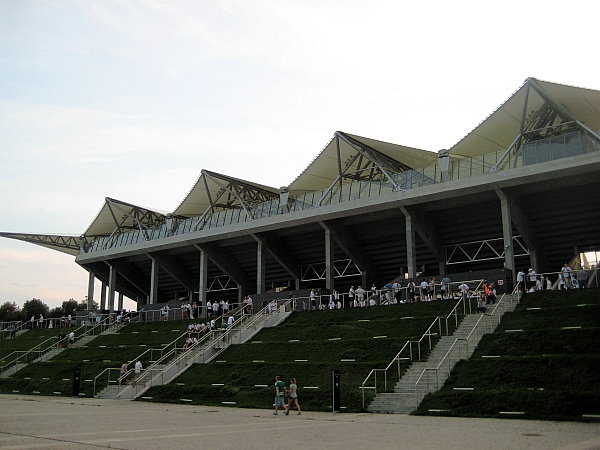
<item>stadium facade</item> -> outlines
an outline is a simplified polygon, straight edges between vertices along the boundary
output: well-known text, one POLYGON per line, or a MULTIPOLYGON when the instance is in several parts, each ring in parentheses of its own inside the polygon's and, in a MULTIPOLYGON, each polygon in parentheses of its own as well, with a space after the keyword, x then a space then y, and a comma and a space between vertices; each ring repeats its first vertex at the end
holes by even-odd
POLYGON ((237 297, 282 288, 298 289, 310 287, 344 290, 351 284, 381 286, 393 280, 425 274, 436 276, 502 269, 509 286, 517 269, 533 267, 537 272, 557 270, 581 251, 600 249, 600 92, 528 78, 511 97, 453 147, 435 152, 383 142, 338 131, 311 163, 288 187, 276 188, 205 170, 176 210, 167 213, 108 198, 88 229, 80 236, 7 233, 0 234, 74 255, 77 263, 89 272, 88 301, 98 300, 102 307, 112 310, 121 306, 124 295, 142 304, 153 305, 188 297, 203 303, 214 297, 237 297), (95 279, 102 281, 102 292, 94 294, 95 279))

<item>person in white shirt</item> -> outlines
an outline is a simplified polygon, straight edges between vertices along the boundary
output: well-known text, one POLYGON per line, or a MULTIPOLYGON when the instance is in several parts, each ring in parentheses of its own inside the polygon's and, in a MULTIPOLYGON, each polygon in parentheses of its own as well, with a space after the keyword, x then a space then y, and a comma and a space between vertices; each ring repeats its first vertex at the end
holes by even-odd
POLYGON ((143 366, 140 360, 138 360, 135 364, 134 366, 135 374, 136 377, 139 377, 143 368, 143 366))
POLYGON ((466 299, 468 295, 469 287, 465 282, 464 282, 459 285, 459 289, 461 292, 463 299, 466 299))
POLYGON ((526 291, 525 290, 525 273, 522 271, 524 270, 519 270, 518 274, 517 275, 517 280, 518 290, 522 292, 526 291))
POLYGON ((572 270, 570 266, 566 263, 565 263, 561 269, 561 273, 563 276, 565 284, 565 288, 568 289, 572 287, 572 270))
POLYGON ((228 328, 232 327, 234 322, 234 317, 230 315, 228 318, 227 325, 228 328))

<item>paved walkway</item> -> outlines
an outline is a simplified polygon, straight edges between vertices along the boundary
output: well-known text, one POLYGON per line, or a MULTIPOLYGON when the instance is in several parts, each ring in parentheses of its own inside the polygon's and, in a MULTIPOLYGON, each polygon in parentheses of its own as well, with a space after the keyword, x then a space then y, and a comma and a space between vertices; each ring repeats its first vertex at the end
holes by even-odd
POLYGON ((373 449, 514 449, 518 448, 543 449, 561 448, 576 449, 600 448, 600 424, 490 419, 474 419, 361 414, 340 414, 305 412, 299 416, 293 412, 288 416, 272 416, 270 410, 245 409, 145 403, 124 401, 74 398, 0 395, 0 449, 82 449, 86 448, 149 449, 192 449, 205 448, 228 449, 263 449, 277 446, 293 448, 373 449))

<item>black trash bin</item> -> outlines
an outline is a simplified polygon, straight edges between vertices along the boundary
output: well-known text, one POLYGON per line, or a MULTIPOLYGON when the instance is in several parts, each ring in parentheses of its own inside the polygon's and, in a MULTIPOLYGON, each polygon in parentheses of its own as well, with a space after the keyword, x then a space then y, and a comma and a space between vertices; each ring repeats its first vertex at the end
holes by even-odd
POLYGON ((73 371, 72 393, 72 396, 77 397, 79 396, 80 390, 81 374, 81 370, 79 367, 75 367, 73 371))

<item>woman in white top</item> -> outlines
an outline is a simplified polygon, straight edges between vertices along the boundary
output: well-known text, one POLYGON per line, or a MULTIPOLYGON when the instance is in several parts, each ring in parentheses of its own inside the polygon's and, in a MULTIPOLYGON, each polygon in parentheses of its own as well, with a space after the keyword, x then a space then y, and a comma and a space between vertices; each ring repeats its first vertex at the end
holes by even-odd
POLYGON ((289 388, 285 390, 288 395, 288 404, 286 408, 285 414, 288 415, 291 409, 292 401, 295 405, 299 416, 301 413, 301 409, 298 401, 297 390, 297 383, 295 378, 291 378, 289 388))

